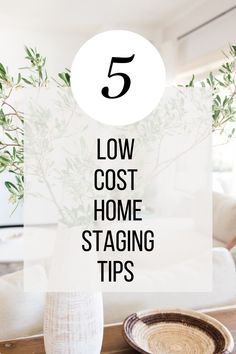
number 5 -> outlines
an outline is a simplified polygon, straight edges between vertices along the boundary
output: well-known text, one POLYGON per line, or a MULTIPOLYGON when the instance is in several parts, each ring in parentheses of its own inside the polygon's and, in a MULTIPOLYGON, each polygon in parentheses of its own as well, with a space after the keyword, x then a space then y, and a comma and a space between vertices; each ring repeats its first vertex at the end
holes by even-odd
POLYGON ((108 73, 108 77, 110 78, 114 76, 120 76, 122 77, 124 81, 124 85, 121 91, 118 95, 114 96, 110 96, 109 93, 109 87, 103 87, 103 89, 101 91, 102 95, 106 98, 111 99, 113 99, 121 97, 126 94, 129 89, 131 84, 131 80, 129 76, 127 74, 123 73, 111 73, 113 63, 130 63, 134 58, 135 54, 131 55, 133 56, 127 57, 112 57, 108 73))

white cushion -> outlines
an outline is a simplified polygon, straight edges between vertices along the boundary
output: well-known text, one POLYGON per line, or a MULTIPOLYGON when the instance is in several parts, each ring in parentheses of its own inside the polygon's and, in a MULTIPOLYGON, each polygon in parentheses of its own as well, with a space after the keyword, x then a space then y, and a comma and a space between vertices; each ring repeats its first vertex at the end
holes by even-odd
MULTIPOLYGON (((45 294, 37 292, 34 293, 24 292, 23 287, 23 271, 19 271, 14 273, 5 275, 0 278, 0 340, 11 339, 37 334, 42 332, 43 324, 43 314, 45 302, 45 294)), ((27 270, 31 273, 40 284, 46 281, 45 273, 42 267, 36 266, 27 270)))
POLYGON ((236 234, 236 200, 230 197, 214 192, 213 195, 213 237, 217 240, 226 243, 233 238, 236 234))
MULTIPOLYGON (((104 293, 104 305, 105 323, 110 323, 119 321, 123 321, 125 317, 132 313, 140 310, 158 308, 187 308, 198 309, 207 308, 232 304, 236 297, 236 275, 235 264, 229 251, 224 248, 215 248, 213 251, 213 290, 210 292, 180 293, 104 293)), ((170 277, 174 275, 170 273, 170 277)))

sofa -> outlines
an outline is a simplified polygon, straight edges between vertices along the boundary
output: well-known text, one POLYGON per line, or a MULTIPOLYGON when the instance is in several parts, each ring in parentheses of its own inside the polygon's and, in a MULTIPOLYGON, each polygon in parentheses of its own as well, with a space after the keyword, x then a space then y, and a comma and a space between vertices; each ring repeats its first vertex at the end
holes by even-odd
MULTIPOLYGON (((212 292, 202 293, 108 293, 103 294, 104 304, 104 315, 105 323, 109 323, 121 321, 129 314, 142 309, 155 308, 176 308, 180 307, 196 309, 232 305, 236 305, 236 273, 234 256, 236 253, 234 249, 230 251, 225 247, 227 243, 236 233, 236 201, 232 198, 214 192, 213 197, 213 286, 212 292)), ((23 293, 23 272, 19 271, 0 277, 0 321, 5 324, 0 329, 0 339, 6 339, 32 335, 42 332, 43 316, 45 297, 45 293, 23 293)), ((36 266, 34 270, 34 275, 38 282, 45 282, 45 276, 41 268, 36 266)))

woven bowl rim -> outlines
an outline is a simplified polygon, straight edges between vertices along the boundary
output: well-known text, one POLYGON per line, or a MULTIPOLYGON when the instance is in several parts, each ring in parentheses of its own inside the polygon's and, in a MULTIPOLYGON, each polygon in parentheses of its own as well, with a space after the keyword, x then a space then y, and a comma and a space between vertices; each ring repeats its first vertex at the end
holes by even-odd
MULTIPOLYGON (((167 315, 174 314, 180 316, 186 316, 190 317, 194 319, 200 320, 214 327, 214 329, 224 337, 225 343, 224 349, 216 354, 231 354, 234 348, 234 340, 230 332, 221 322, 210 316, 202 312, 191 310, 182 309, 176 308, 171 309, 162 309, 146 310, 133 313, 126 317, 123 323, 123 327, 122 332, 124 338, 129 345, 137 351, 143 354, 153 354, 146 351, 137 344, 132 336, 132 328, 131 329, 131 335, 127 330, 127 326, 131 323, 129 322, 134 322, 132 327, 134 326, 134 324, 142 320, 142 318, 149 318, 153 317, 154 319, 151 325, 155 325, 155 315, 167 315)), ((163 321, 159 321, 160 324, 163 321)), ((201 327, 195 327, 201 329, 201 327)))

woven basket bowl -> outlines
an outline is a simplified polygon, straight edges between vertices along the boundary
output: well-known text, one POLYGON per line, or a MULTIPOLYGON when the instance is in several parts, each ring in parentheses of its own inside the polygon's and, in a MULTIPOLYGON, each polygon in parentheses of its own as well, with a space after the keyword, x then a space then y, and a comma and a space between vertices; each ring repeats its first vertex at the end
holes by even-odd
POLYGON ((230 333, 226 327, 216 320, 202 313, 186 310, 178 310, 150 311, 139 312, 131 315, 124 321, 123 328, 124 337, 130 346, 140 353, 150 354, 228 354, 232 353, 234 345, 234 341, 230 333))

